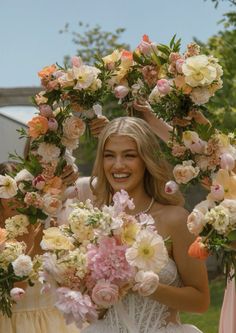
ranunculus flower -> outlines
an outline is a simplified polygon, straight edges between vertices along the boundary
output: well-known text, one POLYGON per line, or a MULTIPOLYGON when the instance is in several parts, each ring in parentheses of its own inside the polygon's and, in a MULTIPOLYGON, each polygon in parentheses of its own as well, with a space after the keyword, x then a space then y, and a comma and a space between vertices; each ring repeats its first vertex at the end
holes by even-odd
POLYGON ((122 85, 118 85, 120 86, 115 87, 114 92, 116 98, 121 99, 125 97, 129 92, 129 88, 125 86, 122 85))
POLYGON ((135 281, 136 283, 133 289, 134 291, 138 291, 138 293, 142 296, 148 296, 154 293, 156 290, 159 284, 159 276, 153 272, 151 271, 138 271, 135 276, 135 281))
POLYGON ((92 291, 92 300, 99 306, 104 307, 102 308, 107 308, 113 305, 118 301, 119 293, 119 289, 117 285, 113 284, 108 281, 103 280, 99 280, 95 286, 92 291))
POLYGON ((63 130, 64 136, 71 140, 73 139, 77 139, 84 133, 85 129, 85 125, 83 121, 78 117, 74 116, 70 117, 68 117, 63 124, 63 130))
POLYGON ((32 184, 36 189, 41 190, 43 189, 46 183, 46 180, 44 176, 43 175, 39 175, 37 176, 32 180, 32 184))
POLYGON ((165 192, 168 194, 174 194, 178 191, 179 187, 177 183, 176 182, 171 180, 172 181, 168 181, 165 185, 165 192))
POLYGON ((0 198, 7 199, 14 197, 17 193, 17 184, 15 180, 11 177, 7 175, 6 176, 0 175, 0 198))
POLYGON ((220 157, 220 165, 222 169, 225 169, 230 171, 234 169, 235 165, 235 160, 233 156, 231 154, 227 153, 223 153, 220 157))
POLYGON ((36 137, 37 139, 40 135, 44 135, 48 130, 48 121, 46 117, 40 116, 35 116, 37 117, 33 117, 27 124, 29 128, 29 136, 35 139, 36 137))
POLYGON ((48 121, 48 129, 51 131, 57 131, 58 127, 58 123, 56 119, 54 118, 50 118, 48 121))
POLYGON ((202 244, 202 239, 201 237, 197 237, 197 238, 190 246, 188 250, 188 255, 192 257, 197 259, 204 260, 209 256, 209 253, 207 249, 203 243, 202 244))
POLYGON ((40 115, 44 117, 48 118, 53 116, 53 111, 51 107, 52 106, 50 106, 46 104, 43 104, 39 105, 39 107, 40 115))
POLYGON ((25 294, 25 291, 21 288, 20 288, 14 287, 16 288, 12 288, 10 291, 10 295, 13 300, 17 302, 18 301, 22 299, 25 294))
POLYGON ((164 96, 168 94, 170 92, 171 88, 169 81, 166 79, 161 79, 157 81, 157 86, 158 90, 162 96, 164 96))

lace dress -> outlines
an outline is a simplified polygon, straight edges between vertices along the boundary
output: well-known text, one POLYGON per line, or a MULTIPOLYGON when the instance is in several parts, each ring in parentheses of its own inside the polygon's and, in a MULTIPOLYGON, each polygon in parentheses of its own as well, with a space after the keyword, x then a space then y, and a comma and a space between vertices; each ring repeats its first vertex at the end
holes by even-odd
MULTIPOLYGON (((171 311, 168 307, 148 297, 142 297, 135 293, 130 293, 121 301, 116 305, 109 309, 103 319, 99 320, 82 330, 82 333, 202 333, 194 325, 182 324, 177 321, 174 323, 168 320, 171 311)), ((180 286, 181 282, 174 261, 170 259, 168 264, 166 266, 159 274, 160 282, 163 283, 174 286, 180 286)))

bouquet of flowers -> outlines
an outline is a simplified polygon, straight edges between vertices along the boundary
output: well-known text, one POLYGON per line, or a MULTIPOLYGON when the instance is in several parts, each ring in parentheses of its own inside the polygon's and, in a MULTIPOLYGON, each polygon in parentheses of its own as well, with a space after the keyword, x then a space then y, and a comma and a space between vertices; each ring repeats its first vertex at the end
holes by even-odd
POLYGON ((31 285, 38 279, 38 271, 41 265, 40 256, 37 256, 32 260, 30 256, 26 254, 26 245, 23 241, 21 242, 16 240, 17 237, 28 233, 29 220, 27 216, 20 214, 5 220, 5 228, 0 228, 0 310, 9 317, 11 316, 11 306, 17 301, 21 299, 25 292, 22 288, 15 287, 14 284, 17 282, 23 281, 27 282, 31 285))
POLYGON ((158 274, 168 261, 168 255, 164 241, 155 229, 153 217, 143 214, 138 218, 128 215, 124 212, 126 207, 133 208, 133 203, 124 190, 116 193, 113 198, 114 206, 104 206, 101 210, 93 206, 90 201, 76 204, 69 217, 69 224, 45 230, 41 245, 46 252, 43 256, 43 268, 42 279, 45 283, 45 288, 51 280, 58 283, 57 293, 58 299, 55 305, 62 311, 68 323, 75 322, 80 329, 84 322, 97 319, 100 310, 108 308, 113 305, 132 288, 144 296, 150 295, 156 290, 159 281, 158 274))

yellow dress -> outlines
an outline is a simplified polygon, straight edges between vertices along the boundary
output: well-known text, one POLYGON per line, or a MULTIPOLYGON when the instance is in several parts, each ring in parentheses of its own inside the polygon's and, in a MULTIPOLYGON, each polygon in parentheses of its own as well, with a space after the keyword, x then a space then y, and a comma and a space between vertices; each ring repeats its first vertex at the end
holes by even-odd
POLYGON ((55 301, 55 292, 50 292, 42 294, 40 292, 41 286, 38 282, 34 287, 28 287, 25 295, 22 300, 18 301, 13 307, 13 313, 11 319, 6 316, 0 315, 0 333, 79 333, 79 329, 72 324, 67 326, 62 314, 58 311, 54 305, 55 301))

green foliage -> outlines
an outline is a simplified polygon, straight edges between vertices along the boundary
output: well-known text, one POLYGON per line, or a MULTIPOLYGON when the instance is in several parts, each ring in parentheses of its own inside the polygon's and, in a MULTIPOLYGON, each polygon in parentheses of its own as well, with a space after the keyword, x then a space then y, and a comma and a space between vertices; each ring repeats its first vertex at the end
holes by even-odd
MULTIPOLYGON (((220 2, 221 1, 228 1, 230 4, 235 5, 236 5, 236 0, 211 0, 214 4, 215 6, 215 8, 217 8, 220 2)), ((205 0, 203 1, 208 1, 206 0, 205 0)))

